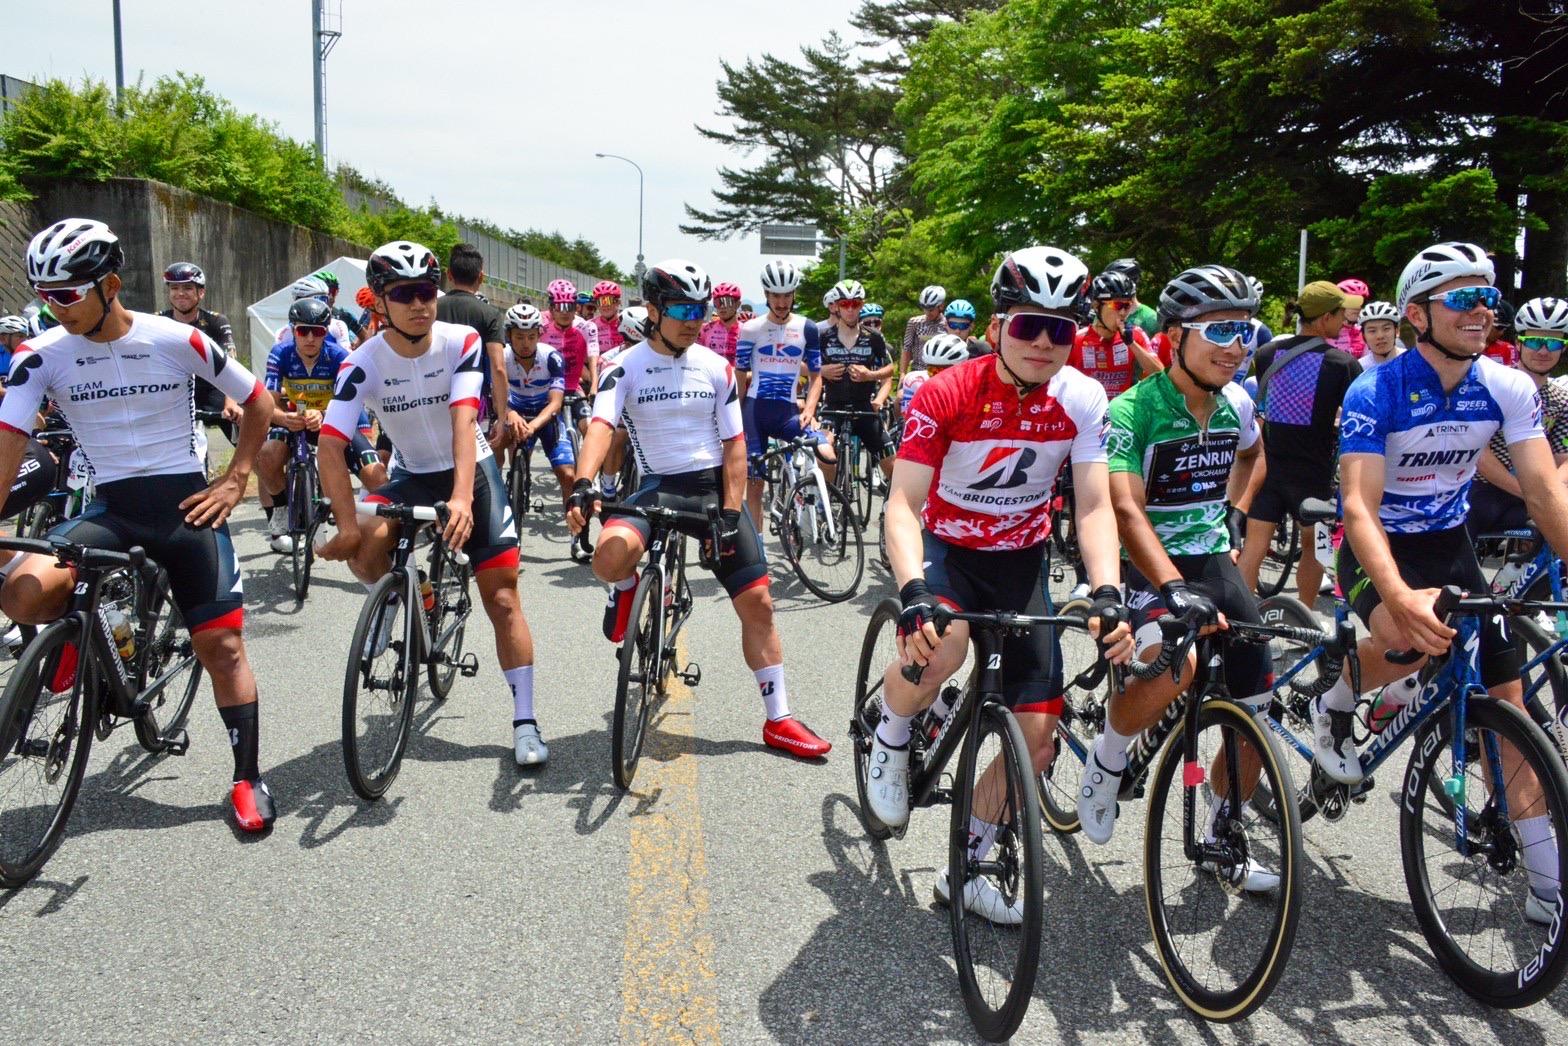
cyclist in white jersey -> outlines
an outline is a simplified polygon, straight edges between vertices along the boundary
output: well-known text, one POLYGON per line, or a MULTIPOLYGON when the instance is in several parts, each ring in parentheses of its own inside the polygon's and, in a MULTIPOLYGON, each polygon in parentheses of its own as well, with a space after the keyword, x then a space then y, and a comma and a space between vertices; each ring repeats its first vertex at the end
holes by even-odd
MULTIPOLYGON (((245 832, 263 832, 275 818, 274 802, 258 768, 257 687, 243 641, 242 576, 225 521, 242 497, 271 416, 272 398, 251 373, 199 330, 172 319, 129 311, 119 299, 124 252, 115 235, 101 222, 72 218, 53 224, 33 237, 26 254, 27 278, 61 324, 24 343, 15 354, 0 415, 0 491, 12 485, 38 408, 47 395, 59 404, 96 475, 96 499, 83 514, 59 525, 50 533, 83 545, 125 551, 138 544, 167 571, 174 599, 189 630, 195 654, 211 677, 218 709, 230 739, 235 765, 230 801, 234 822, 245 832), (209 484, 196 449, 192 377, 205 379, 243 407, 235 453, 225 474, 209 484)), ((0 595, 0 605, 15 622, 42 624, 62 615, 75 582, 74 573, 51 556, 27 555, 14 567, 0 595)))
POLYGON ((339 443, 348 444, 363 405, 373 408, 397 451, 389 483, 367 495, 365 500, 429 506, 444 500, 450 514, 442 536, 449 546, 463 549, 471 561, 482 602, 495 630, 497 656, 514 702, 514 752, 519 765, 541 765, 549 757, 534 714, 534 644, 517 594, 518 538, 506 492, 492 452, 477 423, 485 365, 481 335, 470 327, 436 321, 435 302, 442 269, 429 248, 405 240, 380 246, 367 260, 367 280, 386 316, 386 327, 351 353, 340 370, 335 393, 321 429, 320 465, 323 489, 331 500, 339 531, 319 552, 323 559, 348 560, 352 571, 368 588, 391 568, 388 554, 396 538, 393 522, 377 516, 360 523, 339 443))
MULTIPOLYGON (((695 343, 708 310, 712 287, 707 274, 690 262, 672 258, 653 267, 644 276, 642 290, 648 312, 648 340, 627 350, 601 378, 589 435, 582 448, 580 475, 593 476, 600 467, 618 422, 625 424, 644 482, 628 503, 648 502, 699 513, 718 502, 724 531, 714 573, 729 594, 740 622, 743 655, 756 680, 766 709, 763 743, 802 759, 822 758, 832 747, 791 713, 785 685, 780 639, 774 622, 767 563, 750 516, 743 506, 745 455, 738 394, 732 368, 713 351, 695 343)), ((605 618, 606 638, 618 643, 626 630, 637 580, 636 572, 651 533, 645 521, 616 515, 607 520, 592 558, 594 574, 611 586, 605 618)), ((567 521, 576 534, 600 501, 588 479, 578 479, 567 521)))
MULTIPOLYGON (((646 308, 640 304, 622 309, 619 319, 619 330, 622 340, 622 345, 600 354, 600 374, 607 372, 626 351, 645 340, 646 326, 648 316, 646 308)), ((618 484, 628 447, 628 435, 624 426, 618 424, 611 438, 611 443, 600 473, 600 490, 606 498, 613 500, 619 495, 618 484)))

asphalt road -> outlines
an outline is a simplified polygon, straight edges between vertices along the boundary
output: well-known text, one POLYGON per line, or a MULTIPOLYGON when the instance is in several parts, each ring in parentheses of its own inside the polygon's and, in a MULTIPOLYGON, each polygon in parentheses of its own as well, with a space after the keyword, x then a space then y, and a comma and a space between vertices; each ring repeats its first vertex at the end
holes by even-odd
MULTIPOLYGON (((702 576, 685 646, 704 669, 701 686, 671 696, 631 794, 619 795, 610 778, 608 729, 615 661, 599 630, 602 589, 566 558, 562 527, 526 525, 522 595, 537 640, 539 711, 552 759, 542 772, 519 772, 510 753, 510 706, 482 613, 468 633, 483 669, 438 707, 422 701, 404 770, 382 803, 360 803, 345 782, 340 743, 341 684, 349 635, 364 592, 340 565, 324 565, 304 609, 295 608, 284 563, 266 550, 259 512, 247 506, 235 529, 245 574, 248 643, 262 685, 262 761, 281 813, 269 838, 240 838, 222 819, 231 758, 205 691, 192 718, 189 756, 148 761, 123 734, 97 746, 66 841, 33 884, 0 897, 0 1028, 31 1042, 434 1041, 908 1043, 974 1040, 956 985, 946 913, 931 902, 933 878, 945 859, 946 809, 919 811, 905 840, 872 845, 858 824, 846 737, 854 665, 868 611, 887 583, 841 606, 823 607, 775 573, 790 693, 797 712, 840 746, 822 764, 802 764, 762 748, 760 699, 739 654, 737 623, 717 587, 702 576)), ((1466 999, 1432 963, 1405 896, 1391 793, 1397 773, 1344 822, 1306 826, 1310 867, 1303 920, 1286 978, 1263 1009, 1240 1025, 1205 1026, 1173 1002, 1148 941, 1140 872, 1143 808, 1131 804, 1110 847, 1047 838, 1049 895, 1041 977, 1018 1042, 1541 1043, 1568 1041, 1568 989, 1521 1013, 1489 1012, 1466 999)))

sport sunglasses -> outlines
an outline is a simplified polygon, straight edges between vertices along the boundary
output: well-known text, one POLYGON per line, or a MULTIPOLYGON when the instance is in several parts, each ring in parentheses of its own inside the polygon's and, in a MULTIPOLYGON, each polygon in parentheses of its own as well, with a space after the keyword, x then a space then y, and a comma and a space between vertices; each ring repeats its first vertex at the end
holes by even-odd
POLYGON ((1561 338, 1538 336, 1524 336, 1519 339, 1519 344, 1521 348, 1542 352, 1562 352, 1568 345, 1568 340, 1561 338))
POLYGON ((386 298, 401 305, 409 305, 415 302, 428 303, 436 299, 438 292, 434 284, 426 282, 420 282, 400 285, 389 289, 384 293, 386 298))
POLYGON ((1246 342, 1251 339, 1254 330, 1249 320, 1222 320, 1205 322, 1185 322, 1181 324, 1183 329, 1196 331, 1206 340, 1217 346, 1226 346, 1236 341, 1246 342))
POLYGON ((327 326, 308 324, 299 324, 292 327, 297 336, 312 337, 325 337, 328 332, 327 326))
POLYGON ((1071 345, 1075 340, 1078 329, 1076 322, 1070 318, 1038 313, 1007 314, 1005 329, 1009 336, 1020 341, 1034 342, 1044 333, 1050 342, 1057 345, 1071 345))
POLYGON ((947 326, 954 330, 969 330, 973 325, 973 321, 969 320, 950 319, 946 321, 947 326))
POLYGON ((63 287, 45 288, 34 285, 34 290, 38 297, 49 304, 64 307, 74 306, 84 300, 97 284, 96 280, 85 283, 63 287))
POLYGON ((704 319, 708 313, 709 307, 707 303, 693 302, 678 302, 666 305, 663 310, 664 315, 668 318, 683 322, 687 322, 704 319))
POLYGON ((1495 287, 1470 287, 1451 290, 1440 295, 1436 294, 1429 296, 1426 301, 1440 303, 1448 309, 1457 312, 1467 312, 1473 310, 1478 304, 1490 309, 1495 309, 1501 301, 1501 290, 1495 287))
POLYGON ((852 309, 857 313, 864 304, 864 299, 843 298, 837 304, 842 309, 852 309))

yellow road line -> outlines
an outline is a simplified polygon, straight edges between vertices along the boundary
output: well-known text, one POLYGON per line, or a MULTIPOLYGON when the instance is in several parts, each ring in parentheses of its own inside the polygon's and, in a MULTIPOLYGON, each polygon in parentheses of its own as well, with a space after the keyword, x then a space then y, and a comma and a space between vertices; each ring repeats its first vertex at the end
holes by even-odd
MULTIPOLYGON (((719 1043, 718 1003, 714 995, 714 943, 705 926, 710 906, 698 787, 698 764, 686 741, 692 734, 693 693, 680 679, 672 679, 668 697, 647 740, 634 785, 635 793, 629 848, 621 1036, 625 1043, 719 1043)), ((687 656, 683 637, 678 644, 678 664, 684 666, 687 656)))

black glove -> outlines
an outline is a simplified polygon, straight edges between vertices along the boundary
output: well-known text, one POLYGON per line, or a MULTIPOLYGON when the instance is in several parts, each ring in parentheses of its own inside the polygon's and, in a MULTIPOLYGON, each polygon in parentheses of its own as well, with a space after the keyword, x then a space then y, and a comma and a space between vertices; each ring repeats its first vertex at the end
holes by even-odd
POLYGON ((1104 585, 1095 589, 1091 594, 1092 603, 1089 616, 1091 620, 1098 618, 1100 622, 1100 632, 1099 639, 1102 646, 1107 635, 1119 624, 1128 620, 1129 616, 1126 608, 1123 604, 1120 590, 1116 586, 1104 585))
POLYGON ((1218 623, 1218 609, 1209 597, 1189 589, 1185 581, 1177 580, 1160 585, 1160 593, 1168 611, 1173 617, 1204 625, 1218 623))
POLYGON ((1136 325, 1129 321, 1127 322, 1122 331, 1122 337, 1124 345, 1130 349, 1136 344, 1135 339, 1135 333, 1136 325))
POLYGON ((725 509, 720 511, 719 550, 721 558, 734 555, 737 550, 740 526, 740 510, 725 509))
POLYGON ((600 496, 590 479, 576 479, 568 500, 568 509, 575 508, 580 509, 585 521, 593 515, 593 504, 600 496))
POLYGON ((1230 506, 1227 511, 1226 518, 1226 525, 1232 548, 1239 551, 1244 546, 1247 518, 1246 513, 1234 506, 1230 506))
POLYGON ((900 591, 900 599, 902 606, 897 625, 898 637, 905 638, 921 630, 926 623, 933 620, 933 610, 937 603, 936 597, 930 592, 924 580, 916 578, 904 585, 900 591))

